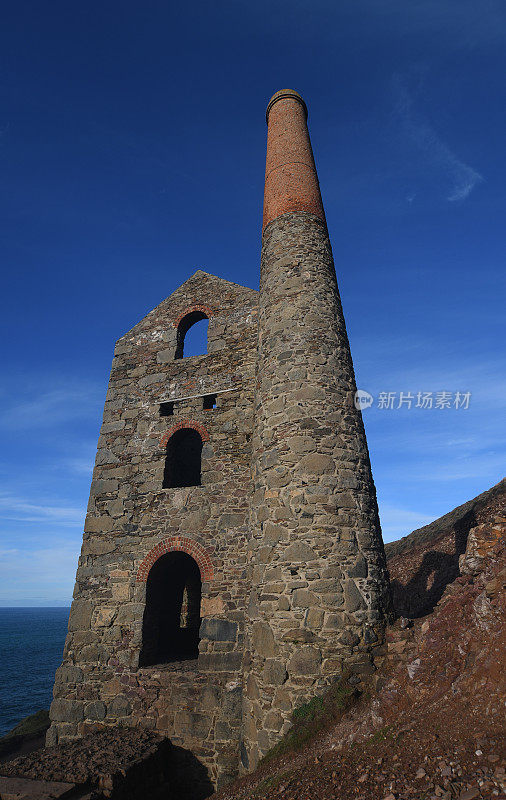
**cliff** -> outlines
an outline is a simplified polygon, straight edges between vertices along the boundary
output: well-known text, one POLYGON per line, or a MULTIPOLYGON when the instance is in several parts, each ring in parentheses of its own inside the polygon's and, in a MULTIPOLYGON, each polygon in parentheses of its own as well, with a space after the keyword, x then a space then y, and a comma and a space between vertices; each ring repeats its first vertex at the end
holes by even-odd
POLYGON ((446 586, 459 576, 459 560, 466 551, 469 532, 499 514, 504 506, 504 499, 506 491, 506 478, 495 486, 429 524, 394 542, 385 545, 395 610, 401 616, 417 618, 430 613, 442 597, 446 586))

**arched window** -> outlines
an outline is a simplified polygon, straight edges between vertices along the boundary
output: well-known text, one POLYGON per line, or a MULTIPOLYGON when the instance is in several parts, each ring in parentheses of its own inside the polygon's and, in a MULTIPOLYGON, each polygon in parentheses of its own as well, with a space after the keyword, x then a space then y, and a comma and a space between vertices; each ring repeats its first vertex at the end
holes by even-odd
POLYGON ((175 432, 167 442, 164 475, 162 488, 168 488, 194 486, 201 485, 201 458, 203 443, 200 434, 192 428, 184 428, 175 432))
POLYGON ((154 563, 148 575, 146 589, 146 602, 143 619, 142 646, 139 662, 141 667, 157 664, 197 658, 199 641, 201 590, 201 576, 199 568, 195 560, 185 552, 171 552, 163 555, 154 563))
POLYGON ((207 338, 208 318, 204 312, 197 310, 186 315, 179 323, 177 330, 177 342, 175 358, 178 359, 188 356, 207 354, 207 338))

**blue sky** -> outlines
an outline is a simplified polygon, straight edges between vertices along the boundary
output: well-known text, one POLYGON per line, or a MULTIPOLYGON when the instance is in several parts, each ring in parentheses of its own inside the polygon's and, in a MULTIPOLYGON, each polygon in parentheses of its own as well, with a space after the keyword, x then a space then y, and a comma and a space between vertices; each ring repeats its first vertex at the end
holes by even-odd
POLYGON ((254 288, 258 283, 267 101, 277 88, 297 88, 305 98, 359 387, 375 398, 364 414, 385 539, 396 539, 497 483, 504 473, 506 382, 504 364, 505 215, 506 15, 503 0, 348 0, 179 2, 17 2, 4 4, 0 44, 0 262, 2 269, 2 374, 0 384, 0 605, 60 605, 70 601, 114 341, 199 268, 254 288), (402 392, 419 392, 472 392, 469 408, 378 408, 379 392, 402 392))

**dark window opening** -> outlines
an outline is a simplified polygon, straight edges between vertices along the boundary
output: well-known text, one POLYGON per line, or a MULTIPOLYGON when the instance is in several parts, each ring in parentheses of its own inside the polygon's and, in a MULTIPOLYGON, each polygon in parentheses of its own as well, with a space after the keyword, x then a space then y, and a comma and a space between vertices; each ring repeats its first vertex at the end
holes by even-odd
POLYGON ((208 318, 202 311, 194 311, 184 317, 180 322, 177 331, 177 341, 175 357, 177 359, 190 356, 207 354, 207 336, 208 318))
POLYGON ((143 619, 142 638, 142 647, 139 660, 140 667, 163 663, 198 658, 201 593, 201 577, 198 565, 192 557, 182 552, 172 552, 161 556, 155 563, 149 572, 146 588, 146 602, 143 619))
POLYGON ((165 402, 160 404, 160 408, 159 412, 161 417, 170 416, 174 415, 174 402, 165 402))
POLYGON ((198 432, 188 427, 175 432, 168 441, 167 447, 163 483, 162 488, 171 488, 201 485, 201 457, 203 444, 202 439, 198 432))
POLYGON ((203 410, 213 410, 217 408, 217 395, 208 395, 203 397, 203 410))

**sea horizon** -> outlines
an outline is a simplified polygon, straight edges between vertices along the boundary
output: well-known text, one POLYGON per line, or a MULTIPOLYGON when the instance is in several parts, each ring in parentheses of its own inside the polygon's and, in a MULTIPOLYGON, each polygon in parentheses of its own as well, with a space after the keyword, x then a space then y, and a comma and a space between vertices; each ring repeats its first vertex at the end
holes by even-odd
POLYGON ((71 603, 67 604, 62 604, 40 605, 19 605, 0 605, 0 610, 9 609, 24 608, 28 609, 49 608, 66 608, 70 611, 71 603))

